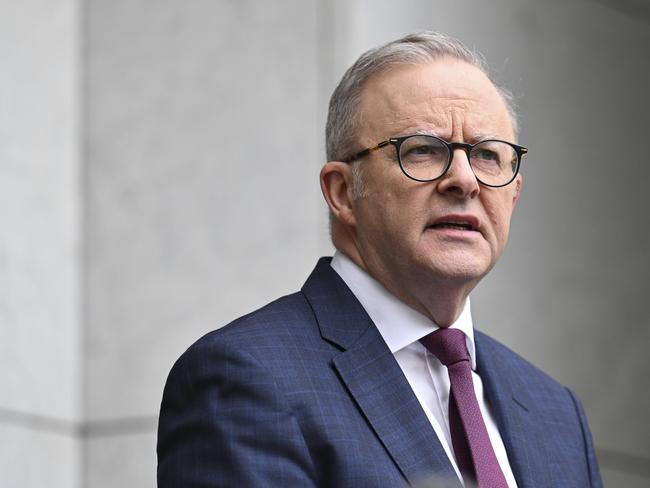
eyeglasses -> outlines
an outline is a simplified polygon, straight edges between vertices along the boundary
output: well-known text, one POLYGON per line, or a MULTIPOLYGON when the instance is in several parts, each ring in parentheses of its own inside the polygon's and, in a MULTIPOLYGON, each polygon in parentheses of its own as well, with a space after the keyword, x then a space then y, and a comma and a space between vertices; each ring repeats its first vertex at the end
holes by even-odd
POLYGON ((433 181, 443 176, 451 166, 454 151, 459 148, 466 152, 470 165, 475 176, 480 183, 489 187, 504 187, 514 180, 519 170, 522 156, 528 152, 527 148, 504 141, 495 139, 484 140, 474 144, 470 144, 455 142, 448 142, 432 135, 411 135, 402 137, 391 138, 381 142, 373 147, 365 149, 348 158, 344 162, 351 163, 373 152, 389 145, 395 146, 401 171, 410 179, 421 182, 428 182, 433 181))

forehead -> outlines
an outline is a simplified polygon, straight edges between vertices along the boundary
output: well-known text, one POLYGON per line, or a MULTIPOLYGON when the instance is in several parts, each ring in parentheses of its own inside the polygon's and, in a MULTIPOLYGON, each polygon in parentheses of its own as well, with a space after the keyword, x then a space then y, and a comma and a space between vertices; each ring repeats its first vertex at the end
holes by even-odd
POLYGON ((360 106, 361 116, 360 137, 368 144, 374 144, 378 140, 418 132, 430 132, 449 140, 463 140, 467 142, 488 137, 514 140, 513 128, 506 106, 501 96, 489 79, 480 69, 463 61, 445 58, 420 65, 396 65, 370 78, 363 89, 360 106))

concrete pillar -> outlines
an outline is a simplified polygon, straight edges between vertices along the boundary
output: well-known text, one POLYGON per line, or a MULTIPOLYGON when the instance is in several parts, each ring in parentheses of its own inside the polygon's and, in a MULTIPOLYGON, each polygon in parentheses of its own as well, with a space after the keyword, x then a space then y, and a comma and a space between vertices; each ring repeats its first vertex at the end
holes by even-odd
POLYGON ((86 345, 85 415, 93 434, 86 439, 86 487, 152 486, 155 473, 155 426, 163 385, 173 361, 199 336, 299 286, 311 269, 327 219, 320 202, 318 178, 322 141, 317 103, 320 85, 317 2, 296 0, 282 4, 252 1, 223 2, 205 1, 188 2, 106 1, 98 0, 87 3, 85 227, 86 345))
POLYGON ((73 0, 48 1, 27 0, 19 2, 0 2, 0 151, 0 385, 0 485, 4 487, 42 487, 65 488, 78 486, 81 454, 80 431, 82 414, 81 389, 83 378, 80 271, 81 241, 81 213, 80 108, 79 5, 73 0))

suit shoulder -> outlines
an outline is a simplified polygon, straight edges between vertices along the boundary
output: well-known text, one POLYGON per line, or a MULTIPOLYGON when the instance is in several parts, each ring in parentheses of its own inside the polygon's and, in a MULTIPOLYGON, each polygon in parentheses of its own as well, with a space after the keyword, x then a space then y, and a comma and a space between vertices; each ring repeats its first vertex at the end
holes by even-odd
POLYGON ((238 318, 222 327, 207 333, 196 341, 186 350, 177 362, 181 362, 191 358, 220 355, 241 354, 259 358, 264 356, 264 352, 277 353, 279 348, 287 348, 292 344, 299 343, 303 344, 320 340, 320 333, 314 313, 304 295, 300 291, 278 299, 256 310, 238 318))
POLYGON ((207 334, 196 342, 200 343, 214 341, 237 341, 243 339, 249 341, 252 333, 257 341, 267 336, 276 334, 283 330, 289 331, 304 330, 306 323, 315 324, 315 316, 304 295, 300 292, 296 292, 273 301, 262 307, 238 318, 224 326, 207 334))

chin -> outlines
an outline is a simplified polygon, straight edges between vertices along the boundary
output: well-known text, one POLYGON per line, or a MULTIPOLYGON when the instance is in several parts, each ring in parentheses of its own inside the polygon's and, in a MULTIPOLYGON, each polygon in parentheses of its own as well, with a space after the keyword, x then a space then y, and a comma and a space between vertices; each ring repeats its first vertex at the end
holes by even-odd
POLYGON ((445 255, 437 254, 429 263, 429 269, 437 276, 443 279, 448 279, 454 281, 470 282, 479 280, 488 273, 492 266, 491 260, 473 254, 459 253, 454 253, 451 255, 445 255))
POLYGON ((475 282, 477 282, 487 274, 488 270, 484 268, 465 266, 467 267, 456 267, 449 269, 440 269, 437 274, 444 279, 461 284, 475 282))

